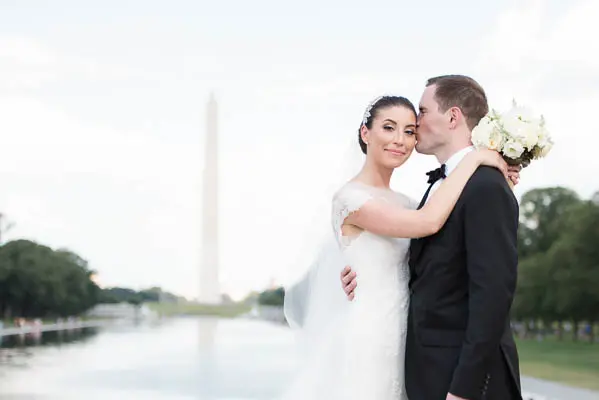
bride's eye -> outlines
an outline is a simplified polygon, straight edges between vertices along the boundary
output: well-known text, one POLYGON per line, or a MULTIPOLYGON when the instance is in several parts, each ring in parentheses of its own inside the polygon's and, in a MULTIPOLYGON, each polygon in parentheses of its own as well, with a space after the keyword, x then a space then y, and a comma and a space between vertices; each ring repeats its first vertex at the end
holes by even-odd
POLYGON ((415 133, 415 131, 413 130, 406 130, 405 133, 409 135, 414 135, 415 133))
POLYGON ((394 129, 393 126, 387 125, 383 127, 385 128, 383 129, 388 130, 392 130, 394 129))

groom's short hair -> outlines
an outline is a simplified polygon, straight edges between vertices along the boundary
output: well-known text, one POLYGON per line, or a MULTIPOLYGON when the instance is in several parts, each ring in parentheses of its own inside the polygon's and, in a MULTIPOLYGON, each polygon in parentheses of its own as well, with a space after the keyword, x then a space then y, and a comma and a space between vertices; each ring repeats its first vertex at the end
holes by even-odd
POLYGON ((481 85, 473 79, 467 76, 459 75, 444 75, 428 79, 426 86, 435 85, 435 99, 439 105, 441 112, 445 112, 452 107, 459 107, 466 119, 467 125, 471 131, 487 113, 489 109, 486 95, 481 85))

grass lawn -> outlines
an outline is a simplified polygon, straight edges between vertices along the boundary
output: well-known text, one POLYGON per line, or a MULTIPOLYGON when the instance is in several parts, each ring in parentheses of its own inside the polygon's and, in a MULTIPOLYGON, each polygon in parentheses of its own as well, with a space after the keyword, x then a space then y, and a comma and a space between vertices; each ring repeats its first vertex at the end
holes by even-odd
POLYGON ((207 315, 223 317, 235 317, 248 312, 251 310, 251 305, 240 303, 217 305, 206 305, 194 303, 146 303, 150 309, 162 315, 168 316, 175 315, 207 315))
POLYGON ((599 343, 591 344, 587 342, 575 342, 565 339, 561 342, 554 338, 549 337, 540 343, 534 339, 522 340, 517 340, 518 349, 520 356, 521 374, 562 383, 571 386, 599 390, 599 343))

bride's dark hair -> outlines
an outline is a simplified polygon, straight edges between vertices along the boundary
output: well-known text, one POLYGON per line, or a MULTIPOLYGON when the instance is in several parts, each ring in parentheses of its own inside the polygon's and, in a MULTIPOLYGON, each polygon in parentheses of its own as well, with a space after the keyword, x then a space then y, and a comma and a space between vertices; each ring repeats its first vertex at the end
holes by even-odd
POLYGON ((360 131, 363 124, 370 130, 372 126, 372 122, 376 117, 380 110, 395 106, 404 107, 412 111, 416 117, 417 113, 415 107, 407 98, 399 96, 382 96, 374 101, 365 112, 363 120, 358 131, 358 138, 360 147, 363 153, 367 155, 367 144, 362 139, 360 131))

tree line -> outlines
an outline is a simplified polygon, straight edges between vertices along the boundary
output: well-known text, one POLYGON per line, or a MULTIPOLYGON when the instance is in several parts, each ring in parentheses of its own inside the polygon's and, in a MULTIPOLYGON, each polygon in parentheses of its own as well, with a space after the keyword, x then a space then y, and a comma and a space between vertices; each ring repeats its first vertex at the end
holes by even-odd
POLYGON ((569 326, 573 334, 574 341, 578 339, 579 328, 586 326, 590 342, 594 342, 594 326, 599 320, 599 191, 586 201, 572 190, 562 187, 551 187, 531 190, 523 195, 520 204, 520 222, 518 240, 519 262, 519 274, 517 290, 512 311, 513 320, 522 322, 523 335, 527 335, 531 329, 537 333, 556 333, 559 339, 563 338, 565 326, 569 326))
POLYGON ((49 247, 27 240, 17 240, 5 244, 0 247, 0 311, 3 318, 20 317, 61 317, 79 315, 97 303, 100 289, 92 280, 93 271, 89 269, 86 261, 76 254, 64 249, 54 250, 49 247))
POLYGON ((140 291, 124 288, 112 288, 102 289, 94 281, 94 272, 89 266, 87 261, 73 252, 65 249, 55 250, 47 246, 28 240, 15 240, 0 246, 0 320, 19 317, 28 318, 55 318, 81 315, 99 303, 114 303, 127 302, 133 304, 156 301, 176 301, 177 297, 156 287, 140 291))
POLYGON ((185 299, 168 292, 164 291, 159 287, 154 287, 138 291, 129 288, 119 287, 111 287, 100 290, 99 303, 107 304, 116 303, 121 303, 126 302, 134 305, 138 305, 147 302, 176 302, 185 301, 185 299))

